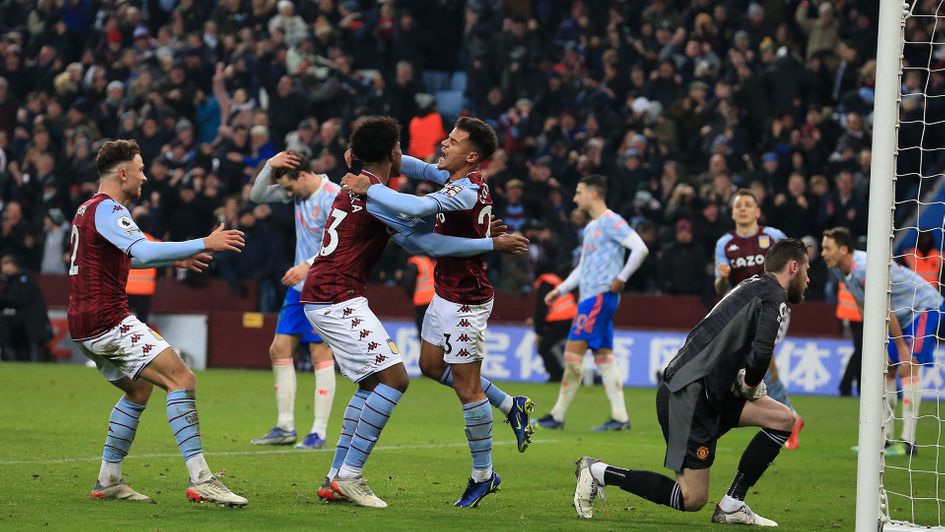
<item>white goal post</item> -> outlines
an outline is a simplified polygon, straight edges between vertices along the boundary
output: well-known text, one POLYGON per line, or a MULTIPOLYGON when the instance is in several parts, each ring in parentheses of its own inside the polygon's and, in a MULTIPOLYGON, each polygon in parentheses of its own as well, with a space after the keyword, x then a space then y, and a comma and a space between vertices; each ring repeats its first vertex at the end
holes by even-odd
MULTIPOLYGON (((936 12, 923 13, 918 6, 930 4, 922 1, 880 0, 878 35, 867 246, 867 277, 865 295, 862 373, 860 385, 860 403, 856 505, 856 532, 904 530, 944 530, 945 501, 939 488, 939 478, 945 475, 939 468, 942 441, 940 429, 935 443, 918 454, 926 461, 914 466, 912 458, 897 458, 897 464, 887 466, 884 456, 884 421, 891 422, 884 404, 887 357, 886 350, 889 313, 890 267, 895 229, 893 225, 896 196, 897 159, 899 152, 900 106, 902 99, 903 51, 907 44, 906 23, 910 17, 916 18, 911 23, 928 24, 929 49, 945 51, 945 0, 934 1, 936 12), (929 476, 921 493, 913 488, 913 476, 929 476), (889 475, 903 476, 888 492, 889 475), (928 504, 926 511, 917 516, 916 503, 928 504)), ((911 70, 923 70, 927 78, 935 71, 930 53, 929 65, 911 65, 911 70)), ((918 197, 908 199, 918 210, 925 205, 921 184, 918 197)), ((931 98, 945 98, 945 94, 922 93, 923 105, 931 98)), ((920 165, 919 181, 929 178, 930 184, 936 176, 925 176, 920 165)), ((931 151, 920 145, 915 148, 921 153, 931 151)), ((923 132, 928 124, 923 113, 923 132)), ((941 427, 942 415, 939 411, 937 422, 941 427)))

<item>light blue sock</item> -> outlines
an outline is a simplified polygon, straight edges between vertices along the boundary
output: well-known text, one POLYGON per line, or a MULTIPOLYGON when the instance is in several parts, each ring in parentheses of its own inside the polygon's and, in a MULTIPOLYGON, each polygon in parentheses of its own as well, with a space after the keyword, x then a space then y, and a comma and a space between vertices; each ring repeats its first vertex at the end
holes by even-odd
POLYGON ((107 435, 103 453, 103 461, 111 463, 120 463, 128 453, 134 439, 140 416, 145 409, 145 405, 140 405, 129 401, 122 397, 115 405, 110 415, 107 435))
MULTIPOLYGON (((480 377, 482 388, 492 406, 501 410, 504 414, 508 415, 512 405, 512 398, 505 392, 496 385, 484 377, 480 377)), ((443 385, 453 388, 453 379, 451 365, 447 367, 439 381, 443 385)))
POLYGON ((353 435, 355 431, 364 405, 371 392, 360 388, 355 391, 346 408, 343 417, 341 433, 338 440, 334 457, 329 474, 329 478, 334 478, 344 462, 353 435))
POLYGON ((167 417, 181 453, 185 461, 194 456, 202 453, 202 443, 197 412, 195 402, 195 390, 174 390, 167 393, 167 417))
POLYGON ((795 410, 790 400, 787 390, 782 381, 772 382, 770 377, 770 373, 766 373, 764 379, 767 389, 768 396, 783 404, 788 407, 793 411, 795 410))
POLYGON ((351 472, 359 473, 362 469, 390 416, 403 394, 396 390, 383 384, 378 384, 365 401, 358 423, 351 440, 349 448, 344 460, 341 477, 350 478, 351 472))
POLYGON ((472 456, 473 480, 480 482, 488 479, 492 471, 492 431, 493 419, 492 410, 488 402, 484 400, 463 405, 467 439, 472 456))

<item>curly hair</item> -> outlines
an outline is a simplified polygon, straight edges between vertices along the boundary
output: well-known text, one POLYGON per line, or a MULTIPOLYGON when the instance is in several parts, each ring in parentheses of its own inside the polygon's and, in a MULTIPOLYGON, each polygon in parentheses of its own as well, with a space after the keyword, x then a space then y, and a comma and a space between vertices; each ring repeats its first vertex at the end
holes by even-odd
POLYGON ((355 127, 350 137, 350 146, 355 157, 367 163, 373 163, 382 162, 390 159, 390 154, 395 148, 400 138, 401 126, 393 117, 371 116, 363 119, 360 124, 355 127))
POLYGON ((136 141, 132 139, 126 140, 117 140, 104 143, 100 149, 96 157, 96 166, 101 177, 109 173, 119 164, 132 161, 136 155, 141 153, 140 147, 136 141))

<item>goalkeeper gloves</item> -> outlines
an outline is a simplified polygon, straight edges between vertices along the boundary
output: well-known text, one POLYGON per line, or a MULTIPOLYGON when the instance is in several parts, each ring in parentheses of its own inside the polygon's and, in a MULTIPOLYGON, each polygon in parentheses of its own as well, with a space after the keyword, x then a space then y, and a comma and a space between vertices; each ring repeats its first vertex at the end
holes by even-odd
POLYGON ((736 394, 750 401, 756 400, 767 395, 767 391, 766 386, 763 380, 754 387, 748 386, 745 381, 746 369, 743 368, 738 371, 736 382, 733 387, 736 394))

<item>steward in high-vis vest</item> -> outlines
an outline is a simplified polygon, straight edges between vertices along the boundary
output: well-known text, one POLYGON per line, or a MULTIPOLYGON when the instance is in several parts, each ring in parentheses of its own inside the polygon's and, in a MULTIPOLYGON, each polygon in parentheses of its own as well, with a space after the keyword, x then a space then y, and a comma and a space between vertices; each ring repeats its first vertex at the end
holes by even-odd
POLYGON ((913 270, 932 285, 935 289, 940 291, 940 285, 941 271, 943 259, 941 251, 935 247, 933 238, 931 234, 923 232, 918 238, 916 248, 907 251, 903 258, 906 266, 913 270))
MULTIPOLYGON (((149 268, 143 269, 131 268, 129 272, 126 287, 126 292, 128 296, 128 302, 131 309, 139 320, 143 323, 147 323, 150 311, 151 301, 156 289, 157 268, 149 268)), ((144 235, 149 241, 159 241, 155 237, 145 232, 144 235)))
POLYGON ((549 382, 560 382, 563 375, 563 353, 564 343, 567 339, 572 321, 577 312, 577 304, 573 292, 557 299, 549 306, 544 303, 544 296, 563 282, 557 274, 548 272, 538 276, 534 283, 534 290, 536 298, 536 305, 534 317, 534 328, 536 336, 536 346, 549 375, 549 382))
POLYGON ((411 297, 415 310, 415 321, 418 338, 421 332, 422 324, 427 308, 434 296, 434 277, 435 261, 427 256, 417 255, 409 258, 403 276, 402 286, 411 297))
POLYGON ((837 304, 835 315, 839 320, 849 322, 854 346, 854 350, 847 364, 839 386, 840 396, 852 396, 854 383, 859 391, 862 357, 863 333, 863 319, 858 309, 854 298, 844 283, 838 283, 837 304))

